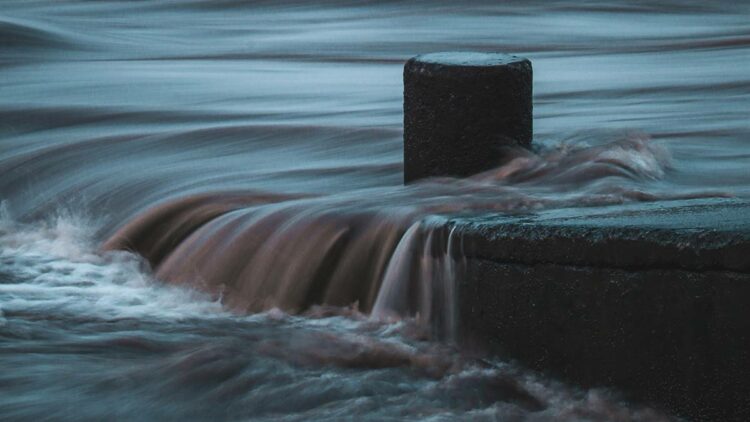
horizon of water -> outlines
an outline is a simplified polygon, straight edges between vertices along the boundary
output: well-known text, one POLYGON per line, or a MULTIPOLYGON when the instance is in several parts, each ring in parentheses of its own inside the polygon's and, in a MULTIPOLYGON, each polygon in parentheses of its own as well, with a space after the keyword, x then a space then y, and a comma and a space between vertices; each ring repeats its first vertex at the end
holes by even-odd
POLYGON ((464 7, 445 2, 326 2, 207 0, 120 2, 10 0, 0 12, 0 318, 1 418, 6 419, 239 419, 333 420, 353 416, 365 419, 639 420, 670 419, 658 410, 626 402, 615 391, 582 390, 455 344, 453 282, 461 268, 461 239, 445 228, 444 219, 454 215, 524 213, 538 210, 692 198, 750 196, 750 128, 747 111, 750 104, 750 5, 729 1, 705 2, 480 2, 464 7), (534 150, 515 150, 497 168, 463 180, 440 178, 402 187, 402 65, 407 58, 430 51, 502 51, 528 57, 534 65, 534 150))

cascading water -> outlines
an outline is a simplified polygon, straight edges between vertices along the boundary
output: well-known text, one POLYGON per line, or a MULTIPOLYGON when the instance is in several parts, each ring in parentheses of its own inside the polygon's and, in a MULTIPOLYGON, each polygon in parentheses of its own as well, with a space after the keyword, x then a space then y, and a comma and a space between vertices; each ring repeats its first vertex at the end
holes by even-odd
POLYGON ((589 2, 541 1, 476 3, 459 7, 449 2, 274 2, 179 0, 165 2, 6 0, 0 13, 0 348, 0 420, 646 420, 671 419, 657 411, 626 403, 612 391, 578 389, 460 346, 456 285, 462 280, 464 239, 448 222, 454 215, 491 215, 708 196, 749 196, 747 109, 750 81, 742 59, 750 48, 746 3, 733 1, 589 2), (468 179, 433 179, 402 187, 402 66, 407 57, 438 50, 504 51, 529 57, 534 63, 535 151, 508 151, 509 161, 468 179))
POLYGON ((660 180, 669 169, 670 156, 663 147, 639 135, 602 146, 556 149, 536 154, 521 150, 506 165, 464 180, 446 178, 394 189, 375 189, 312 197, 287 197, 272 194, 231 192, 187 197, 152 208, 123 227, 104 244, 104 250, 127 249, 138 253, 150 262, 158 279, 190 286, 210 293, 227 307, 239 312, 261 312, 276 308, 298 314, 316 305, 355 308, 384 321, 410 317, 426 326, 435 338, 456 340, 455 291, 457 260, 462 256, 455 248, 455 234, 440 216, 488 212, 520 212, 566 206, 598 205, 643 200, 723 195, 718 192, 649 193, 625 184, 645 180, 660 180))
POLYGON ((457 265, 454 261, 454 228, 450 229, 447 242, 439 242, 444 226, 442 221, 428 221, 414 222, 402 237, 394 251, 384 274, 377 298, 371 310, 372 316, 379 319, 397 319, 407 316, 415 317, 423 326, 430 326, 433 337, 446 341, 455 341, 457 319, 455 285, 457 281, 457 265))

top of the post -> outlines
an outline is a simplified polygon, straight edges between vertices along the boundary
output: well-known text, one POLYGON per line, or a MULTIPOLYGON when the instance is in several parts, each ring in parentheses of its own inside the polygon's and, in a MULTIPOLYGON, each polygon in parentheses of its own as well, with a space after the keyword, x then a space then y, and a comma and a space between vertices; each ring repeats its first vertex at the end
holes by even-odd
POLYGON ((448 66, 473 67, 483 67, 504 66, 516 63, 528 62, 528 59, 513 55, 501 53, 467 52, 440 52, 416 56, 410 61, 448 66))

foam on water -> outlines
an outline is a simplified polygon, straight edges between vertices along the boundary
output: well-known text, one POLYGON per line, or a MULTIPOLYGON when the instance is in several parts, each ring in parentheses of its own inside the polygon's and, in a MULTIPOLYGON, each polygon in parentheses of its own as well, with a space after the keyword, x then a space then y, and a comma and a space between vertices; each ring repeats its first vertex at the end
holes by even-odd
POLYGON ((211 301, 196 291, 163 285, 149 275, 146 263, 135 254, 119 251, 99 254, 93 237, 97 226, 89 220, 68 213, 30 225, 18 224, 6 212, 0 219, 0 263, 5 279, 0 286, 0 306, 6 314, 30 314, 53 311, 71 316, 118 319, 146 317, 158 320, 169 320, 210 316, 227 316, 220 303, 211 301))

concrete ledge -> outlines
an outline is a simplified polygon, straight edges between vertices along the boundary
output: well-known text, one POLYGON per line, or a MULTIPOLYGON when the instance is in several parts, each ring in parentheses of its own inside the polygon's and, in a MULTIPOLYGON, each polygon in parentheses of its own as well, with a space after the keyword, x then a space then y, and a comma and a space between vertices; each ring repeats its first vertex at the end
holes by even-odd
POLYGON ((463 235, 468 246, 464 253, 469 256, 509 263, 537 264, 548 263, 567 265, 640 269, 668 268, 699 271, 720 270, 750 272, 750 203, 737 200, 715 199, 632 205, 628 206, 549 211, 533 215, 453 220, 463 235))
POLYGON ((462 341, 490 349, 502 355, 585 386, 611 386, 625 392, 632 399, 649 403, 696 420, 750 420, 750 212, 750 203, 734 200, 703 200, 609 208, 553 211, 513 217, 456 220, 452 222, 464 236, 466 268, 459 282, 459 307, 462 341))

